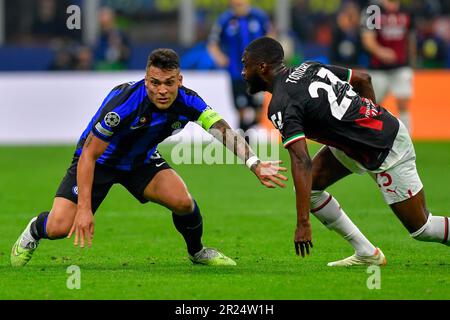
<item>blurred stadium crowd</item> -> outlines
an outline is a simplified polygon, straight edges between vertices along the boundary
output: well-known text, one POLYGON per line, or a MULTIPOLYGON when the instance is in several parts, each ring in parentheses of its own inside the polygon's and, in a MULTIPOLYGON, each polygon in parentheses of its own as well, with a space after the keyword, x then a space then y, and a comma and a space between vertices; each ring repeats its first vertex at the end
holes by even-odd
MULTIPOLYGON (((180 53, 182 67, 186 69, 213 69, 217 68, 207 49, 207 39, 214 21, 228 7, 228 0, 189 0, 195 8, 193 38, 190 44, 182 44, 179 35, 180 2, 188 0, 173 1, 169 0, 98 0, 99 8, 96 12, 99 32, 95 40, 88 44, 83 34, 85 25, 79 30, 68 30, 66 26, 67 7, 74 4, 83 8, 87 2, 82 0, 4 0, 4 39, 0 46, 0 71, 49 70, 125 70, 144 69, 148 52, 157 47, 171 47, 180 53)), ((293 49, 289 57, 289 64, 295 64, 308 58, 328 63, 340 62, 336 58, 343 55, 354 55, 352 65, 367 66, 368 60, 367 55, 361 45, 359 36, 354 37, 352 45, 343 47, 336 43, 339 32, 351 32, 358 35, 360 27, 360 16, 363 9, 373 1, 366 0, 290 0, 289 23, 287 35, 293 49)), ((450 68, 450 0, 402 0, 402 6, 412 14, 417 42, 417 68, 450 68)), ((276 11, 277 1, 253 0, 252 5, 260 8, 267 12, 273 21, 276 11)))

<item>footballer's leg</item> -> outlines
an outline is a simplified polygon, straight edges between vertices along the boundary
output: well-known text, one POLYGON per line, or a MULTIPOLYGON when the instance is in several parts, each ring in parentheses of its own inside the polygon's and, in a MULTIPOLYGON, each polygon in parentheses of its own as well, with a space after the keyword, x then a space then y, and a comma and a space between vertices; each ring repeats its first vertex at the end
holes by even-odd
POLYGON ((32 218, 30 222, 14 244, 12 248, 10 260, 13 267, 20 267, 24 266, 29 262, 41 239, 56 239, 64 237, 67 235, 73 222, 76 212, 76 204, 66 199, 55 197, 51 212, 43 212, 36 217, 32 218))
POLYGON ((391 204, 390 207, 414 239, 421 241, 432 242, 439 242, 449 246, 449 228, 450 226, 448 217, 440 216, 434 216, 427 211, 423 187, 417 194, 406 200, 396 203, 391 204))
POLYGON ((172 216, 175 227, 182 235, 186 243, 190 260, 195 263, 210 265, 236 265, 234 261, 215 249, 204 247, 201 240, 203 231, 203 224, 200 210, 196 202, 190 195, 184 182, 178 174, 172 169, 166 169, 158 172, 149 183, 145 189, 143 194, 144 198, 150 201, 158 203, 166 207, 172 211, 172 216))
POLYGON ((427 210, 423 186, 416 169, 415 161, 415 157, 413 157, 392 168, 384 172, 373 175, 379 187, 386 202, 391 208, 398 218, 414 239, 421 241, 432 242, 438 242, 449 245, 449 232, 450 227, 449 218, 444 216, 434 216, 427 210))
MULTIPOLYGON (((77 162, 73 161, 62 181, 59 186, 50 212, 43 212, 31 220, 27 227, 13 246, 11 253, 11 265, 17 267, 24 266, 31 258, 41 239, 48 239, 53 240, 66 237, 72 226, 76 214, 78 193, 76 171, 77 173, 77 162)), ((95 171, 92 193, 92 209, 94 214, 108 192, 116 178, 114 173, 97 165, 95 171)))
POLYGON ((413 144, 405 126, 400 121, 400 126, 398 136, 394 142, 392 149, 397 161, 392 161, 392 165, 388 166, 385 171, 371 174, 381 191, 384 199, 414 239, 421 241, 438 242, 449 245, 449 233, 450 231, 449 218, 442 216, 435 216, 428 212, 426 205, 425 196, 422 183, 417 171, 416 164, 416 156, 413 144))
POLYGON ((349 169, 342 164, 336 157, 336 149, 334 154, 329 147, 325 145, 316 155, 313 159, 313 163, 312 172, 313 176, 310 208, 312 213, 329 229, 335 231, 351 244, 355 250, 355 254, 345 259, 329 263, 328 266, 340 266, 363 265, 373 264, 380 265, 384 265, 386 261, 384 256, 380 249, 376 248, 362 233, 341 208, 339 203, 334 197, 324 190, 337 181, 352 173, 349 169))
POLYGON ((73 224, 74 219, 77 211, 77 204, 67 199, 60 197, 56 197, 53 204, 52 209, 48 217, 45 230, 46 238, 53 240, 64 238, 67 236, 73 224))

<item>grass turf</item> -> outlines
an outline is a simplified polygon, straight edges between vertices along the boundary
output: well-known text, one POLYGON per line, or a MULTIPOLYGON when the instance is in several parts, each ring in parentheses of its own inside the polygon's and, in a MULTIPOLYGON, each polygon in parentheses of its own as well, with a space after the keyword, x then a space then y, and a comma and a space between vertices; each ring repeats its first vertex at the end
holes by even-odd
MULTIPOLYGON (((31 262, 23 269, 12 269, 9 265, 10 248, 31 217, 50 209, 54 193, 70 162, 73 147, 0 147, 0 209, 0 299, 450 299, 450 253, 448 247, 439 244, 414 242, 384 202, 376 186, 368 176, 350 176, 329 189, 364 234, 383 250, 388 260, 388 265, 381 269, 381 290, 368 290, 366 283, 370 275, 365 267, 338 269, 327 267, 326 262, 343 258, 353 253, 351 247, 336 234, 329 231, 312 217, 314 246, 311 256, 304 259, 295 256, 293 237, 295 222, 295 201, 291 178, 286 189, 270 190, 263 187, 244 166, 206 165, 180 165, 174 167, 184 179, 200 206, 204 221, 204 244, 218 248, 238 262, 237 267, 217 268, 193 265, 187 259, 184 242, 173 226, 170 214, 166 209, 154 204, 141 205, 120 186, 114 187, 96 214, 96 231, 92 249, 81 249, 72 246, 72 240, 42 241, 31 262), (66 272, 69 265, 78 265, 81 271, 81 290, 69 290, 65 284, 69 276, 66 272)), ((425 187, 428 208, 434 215, 450 215, 450 203, 447 184, 450 180, 450 143, 423 143, 416 143, 418 169, 425 187)), ((280 151, 281 157, 289 167, 287 151, 280 151)), ((169 160, 170 149, 164 148, 160 151, 169 160)), ((312 153, 318 145, 310 145, 312 153)))

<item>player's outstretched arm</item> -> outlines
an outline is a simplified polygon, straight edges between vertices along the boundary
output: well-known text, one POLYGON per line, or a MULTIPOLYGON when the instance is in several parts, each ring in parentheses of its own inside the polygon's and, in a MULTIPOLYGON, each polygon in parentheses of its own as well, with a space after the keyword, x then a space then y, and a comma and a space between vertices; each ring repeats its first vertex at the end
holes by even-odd
POLYGON ((96 160, 101 156, 106 149, 109 143, 103 141, 90 133, 84 144, 82 153, 78 162, 77 169, 78 202, 77 207, 77 212, 73 224, 67 238, 69 238, 75 233, 74 245, 77 246, 80 241, 80 247, 84 247, 86 238, 89 248, 92 244, 92 240, 94 233, 94 220, 91 203, 94 174, 96 160))
POLYGON ((306 143, 304 139, 302 139, 289 145, 288 148, 291 160, 291 168, 294 181, 296 196, 297 222, 294 238, 294 244, 297 255, 305 256, 305 250, 308 255, 313 246, 312 241, 312 232, 309 218, 310 204, 310 198, 312 182, 312 162, 309 156, 306 143))
POLYGON ((279 173, 281 171, 287 171, 287 169, 279 166, 283 161, 260 161, 242 136, 235 132, 228 124, 225 120, 221 119, 212 125, 208 132, 212 135, 244 162, 257 177, 263 185, 269 188, 275 188, 277 186, 285 188, 285 184, 282 182, 288 180, 285 176, 279 173))

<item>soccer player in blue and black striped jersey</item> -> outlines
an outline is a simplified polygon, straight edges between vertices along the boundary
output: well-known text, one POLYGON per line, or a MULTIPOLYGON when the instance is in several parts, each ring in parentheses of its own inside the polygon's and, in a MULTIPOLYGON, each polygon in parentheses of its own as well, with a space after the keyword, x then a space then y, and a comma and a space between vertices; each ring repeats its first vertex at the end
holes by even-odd
POLYGON ((212 28, 208 41, 208 49, 217 66, 226 68, 231 78, 232 89, 234 100, 234 104, 239 113, 240 123, 239 125, 242 130, 246 131, 259 122, 262 102, 257 96, 249 95, 246 90, 246 84, 241 75, 242 66, 241 59, 242 54, 246 46, 252 41, 262 36, 273 34, 272 26, 269 17, 266 12, 250 5, 250 0, 229 0, 230 8, 219 16, 212 28))
POLYGON ((178 56, 172 49, 157 49, 149 55, 145 79, 137 82, 130 82, 115 87, 108 95, 80 137, 72 162, 57 191, 51 211, 42 213, 32 219, 12 248, 11 257, 11 266, 23 266, 31 259, 32 255, 41 239, 57 239, 75 235, 74 245, 85 246, 85 239, 91 247, 94 230, 94 214, 112 186, 117 183, 122 185, 138 200, 143 203, 150 201, 160 204, 171 210, 174 224, 185 240, 190 260, 196 263, 211 265, 235 265, 234 261, 215 249, 204 247, 201 240, 203 227, 199 206, 189 193, 183 181, 161 156, 156 149, 158 144, 191 121, 196 121, 235 153, 252 170, 263 185, 272 189, 276 185, 284 187, 283 180, 288 179, 278 172, 287 170, 279 166, 280 161, 270 162, 260 162, 243 138, 232 130, 226 122, 193 91, 183 86, 178 56))

